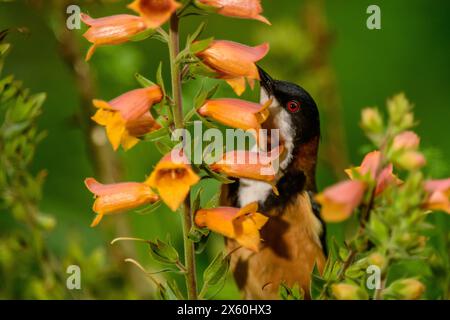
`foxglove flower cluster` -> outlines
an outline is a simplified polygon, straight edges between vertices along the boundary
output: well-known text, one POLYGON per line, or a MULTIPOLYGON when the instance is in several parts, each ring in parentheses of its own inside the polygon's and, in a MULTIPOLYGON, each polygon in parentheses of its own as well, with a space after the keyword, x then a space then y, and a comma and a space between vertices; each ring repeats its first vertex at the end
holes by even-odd
MULTIPOLYGON (((162 27, 170 19, 179 20, 186 9, 196 8, 228 17, 255 20, 270 24, 263 15, 260 0, 233 1, 227 0, 203 0, 180 2, 173 0, 135 0, 127 6, 137 15, 121 14, 99 18, 92 18, 86 14, 81 15, 82 21, 89 27, 84 36, 92 45, 87 54, 86 60, 90 59, 99 46, 120 44, 135 39, 140 33, 157 33, 168 43, 170 50, 174 50, 174 45, 162 27)), ((91 226, 97 226, 103 216, 121 212, 162 201, 173 211, 180 209, 204 173, 198 166, 191 165, 183 149, 173 149, 164 155, 144 182, 128 182, 104 185, 91 178, 86 179, 86 186, 95 196, 93 210, 97 215, 91 226)), ((99 125, 105 127, 107 136, 114 150, 121 146, 125 151, 131 149, 144 137, 150 137, 161 132, 169 134, 173 127, 182 128, 185 124, 177 120, 178 105, 175 96, 167 96, 162 82, 155 84, 148 80, 144 88, 131 90, 109 101, 94 99, 93 104, 97 110, 91 119, 99 125), (163 114, 162 109, 173 109, 163 114)), ((256 64, 268 53, 270 46, 266 43, 253 47, 227 40, 213 40, 199 50, 191 53, 193 58, 211 71, 212 76, 228 83, 239 96, 244 92, 248 83, 252 89, 259 76, 256 64)), ((199 229, 205 227, 234 239, 243 246, 256 251, 260 241, 259 231, 268 219, 262 214, 257 212, 257 206, 251 205, 244 208, 224 208, 208 209, 196 208, 194 221, 199 229)), ((263 105, 234 98, 207 98, 196 110, 197 115, 233 128, 246 130, 253 129, 257 140, 263 122, 268 120, 270 101, 263 105)), ((222 159, 211 165, 208 172, 216 176, 223 175, 233 178, 243 177, 275 184, 276 172, 275 163, 282 155, 282 145, 262 156, 256 152, 244 151, 234 151, 224 154, 222 159), (248 161, 256 155, 256 161, 248 161)), ((171 63, 177 68, 182 68, 183 59, 171 56, 171 63)), ((196 36, 188 45, 193 46, 201 42, 196 36)), ((172 88, 175 93, 177 88, 172 88)))

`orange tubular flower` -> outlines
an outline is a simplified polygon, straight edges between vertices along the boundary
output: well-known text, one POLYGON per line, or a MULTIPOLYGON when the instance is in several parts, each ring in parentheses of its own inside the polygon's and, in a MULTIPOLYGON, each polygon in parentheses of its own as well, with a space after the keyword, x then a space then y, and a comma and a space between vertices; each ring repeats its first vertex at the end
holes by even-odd
POLYGON ((210 166, 211 170, 222 173, 228 176, 238 178, 247 178, 247 179, 263 181, 269 183, 274 183, 276 178, 276 172, 272 162, 280 157, 283 151, 283 147, 280 146, 268 153, 248 151, 238 150, 232 151, 225 153, 222 159, 210 166))
POLYGON ((96 199, 93 205, 93 211, 97 213, 97 215, 90 227, 95 227, 101 220, 105 214, 113 214, 136 208, 140 206, 158 201, 159 197, 153 192, 149 186, 143 183, 130 182, 104 185, 98 182, 93 178, 86 178, 85 184, 89 190, 95 195, 96 199))
POLYGON ((245 130, 252 129, 260 129, 262 123, 268 118, 269 114, 268 108, 271 104, 270 100, 264 105, 237 99, 228 99, 220 99, 208 100, 198 111, 200 115, 211 118, 223 124, 231 127, 245 130))
POLYGON ((90 42, 93 44, 86 55, 86 61, 88 61, 92 56, 95 50, 99 46, 120 44, 128 41, 133 36, 147 29, 147 27, 144 21, 141 17, 123 14, 94 19, 87 14, 81 13, 81 20, 90 27, 83 36, 90 42))
POLYGON ((425 209, 440 211, 443 211, 450 214, 450 178, 439 180, 430 180, 425 182, 425 189, 428 193, 428 199, 424 205, 425 209))
POLYGON ((259 230, 263 227, 268 220, 268 218, 260 213, 257 212, 258 206, 256 202, 248 205, 240 209, 231 207, 221 207, 210 209, 201 209, 196 212, 195 217, 195 222, 198 227, 206 227, 214 232, 219 233, 229 238, 234 239, 241 245, 244 247, 254 251, 259 251, 260 238, 260 234, 259 230))
POLYGON ((261 0, 243 0, 239 1, 233 0, 198 0, 196 1, 200 6, 204 5, 209 6, 215 8, 216 12, 221 15, 231 17, 241 18, 246 19, 251 19, 258 20, 265 23, 269 25, 271 24, 265 17, 261 15, 262 11, 261 0))
POLYGON ((148 27, 154 29, 159 27, 167 21, 170 17, 181 5, 174 0, 136 0, 127 6, 138 13, 145 21, 148 27))
POLYGON ((393 174, 393 168, 392 163, 388 165, 381 170, 377 177, 377 170, 380 165, 381 159, 381 153, 378 151, 372 151, 366 155, 362 162, 360 166, 352 169, 346 169, 345 171, 352 181, 354 178, 353 174, 353 170, 355 170, 361 175, 370 174, 370 177, 377 180, 377 184, 375 194, 378 195, 382 193, 389 185, 394 184, 398 185, 403 182, 393 174))
POLYGON ((149 185, 153 188, 157 189, 162 199, 172 211, 176 211, 185 199, 191 187, 197 183, 200 179, 198 175, 194 172, 188 162, 188 160, 180 150, 174 150, 163 157, 157 165, 146 182, 149 185))
POLYGON ((265 43, 256 47, 251 47, 231 41, 219 40, 214 40, 207 49, 196 54, 208 67, 209 67, 218 73, 218 78, 223 79, 232 87, 236 94, 240 95, 245 91, 247 79, 251 87, 254 88, 254 81, 259 79, 259 75, 257 67, 255 63, 263 58, 269 52, 269 44, 265 43))
POLYGON ((106 127, 106 132, 114 150, 118 150, 120 143, 126 151, 131 148, 139 141, 138 137, 144 134, 155 130, 161 127, 153 118, 149 112, 152 105, 161 101, 162 97, 162 92, 158 85, 150 87, 132 90, 108 102, 101 100, 93 100, 93 105, 99 109, 92 118, 98 124, 106 127))
POLYGON ((350 181, 344 181, 325 189, 323 193, 317 195, 316 199, 322 206, 321 214, 325 221, 330 222, 340 222, 350 217, 353 211, 359 206, 362 201, 366 187, 365 183, 358 181, 350 181))

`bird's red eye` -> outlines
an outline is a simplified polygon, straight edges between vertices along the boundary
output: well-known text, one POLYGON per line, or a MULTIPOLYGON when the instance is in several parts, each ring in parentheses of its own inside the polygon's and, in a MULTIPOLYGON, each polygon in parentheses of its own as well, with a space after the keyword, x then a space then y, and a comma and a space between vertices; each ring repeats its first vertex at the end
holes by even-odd
POLYGON ((287 108, 291 113, 295 113, 299 111, 300 109, 300 103, 298 101, 292 100, 287 103, 287 108))

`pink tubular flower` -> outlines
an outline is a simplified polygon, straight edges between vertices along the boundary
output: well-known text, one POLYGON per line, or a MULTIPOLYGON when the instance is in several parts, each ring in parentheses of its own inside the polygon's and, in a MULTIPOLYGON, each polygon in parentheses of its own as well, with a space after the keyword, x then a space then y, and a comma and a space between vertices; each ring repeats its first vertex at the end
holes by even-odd
POLYGON ((117 213, 136 208, 146 204, 153 203, 159 200, 159 197, 153 192, 149 186, 143 183, 130 182, 111 184, 102 184, 98 182, 93 178, 86 178, 85 183, 86 187, 95 195, 96 199, 93 205, 93 211, 97 213, 97 216, 92 223, 91 227, 95 226, 100 222, 104 215, 117 213))
POLYGON ((196 3, 201 6, 203 5, 213 7, 217 13, 224 16, 247 19, 251 19, 258 20, 269 25, 271 24, 265 17, 261 15, 263 10, 261 4, 261 0, 242 0, 238 1, 234 0, 196 0, 196 3))
POLYGON ((217 77, 226 81, 239 96, 245 91, 246 85, 246 78, 252 89, 254 86, 254 81, 259 79, 259 75, 256 62, 262 59, 269 51, 269 45, 266 43, 256 47, 250 47, 236 42, 221 40, 214 40, 207 49, 196 54, 208 67, 209 67, 218 73, 217 77))
POLYGON ((170 17, 181 5, 174 0, 136 0, 127 6, 131 9, 140 14, 149 28, 155 29, 165 23, 170 17))
POLYGON ((92 118, 98 124, 106 127, 108 137, 115 151, 121 143, 126 151, 134 146, 138 141, 138 136, 160 128, 149 112, 152 105, 161 101, 162 97, 162 92, 159 86, 154 85, 150 87, 140 89, 136 89, 125 93, 109 102, 98 100, 93 101, 94 106, 99 109, 92 118))
POLYGON ((377 183, 375 194, 378 195, 382 193, 389 185, 394 184, 398 185, 401 184, 401 180, 397 178, 397 176, 393 174, 393 167, 392 163, 381 169, 377 177, 377 169, 378 171, 381 164, 381 153, 378 151, 372 151, 365 156, 360 166, 352 169, 345 170, 345 171, 352 181, 354 178, 353 170, 357 171, 362 176, 369 174, 372 180, 376 179, 377 183))
POLYGON ((350 181, 344 181, 325 189, 322 193, 318 194, 315 198, 322 206, 321 214, 325 221, 330 222, 340 222, 350 217, 352 213, 361 203, 363 199, 366 186, 364 182, 348 180, 350 181))
POLYGON ((141 17, 126 14, 116 15, 95 19, 86 14, 82 13, 81 16, 81 20, 90 27, 83 36, 90 42, 93 44, 86 55, 86 61, 88 61, 92 56, 95 50, 99 46, 120 44, 128 41, 133 36, 147 29, 147 27, 144 21, 141 17))
POLYGON ((450 214, 450 178, 439 180, 430 180, 425 182, 425 189, 428 193, 428 197, 424 205, 425 209, 440 211, 443 211, 450 214))

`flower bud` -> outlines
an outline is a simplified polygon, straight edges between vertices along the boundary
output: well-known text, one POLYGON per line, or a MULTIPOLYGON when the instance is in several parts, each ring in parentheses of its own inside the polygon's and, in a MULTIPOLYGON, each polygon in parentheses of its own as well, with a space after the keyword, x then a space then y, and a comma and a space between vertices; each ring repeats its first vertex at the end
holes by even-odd
POLYGON ((391 122, 396 125, 399 125, 403 123, 403 118, 408 114, 410 114, 410 110, 412 109, 412 106, 403 93, 401 93, 388 100, 387 105, 388 110, 391 122))
POLYGON ((393 295, 395 298, 405 300, 416 300, 421 297, 425 290, 425 286, 419 281, 415 279, 409 278, 411 279, 404 279, 398 280, 392 283, 386 290, 385 294, 393 295))
POLYGON ((418 148, 420 141, 420 137, 415 133, 411 131, 405 131, 394 138, 392 147, 394 151, 396 151, 408 149, 416 150, 418 148))
POLYGON ((368 131, 372 133, 378 133, 382 132, 384 127, 383 120, 377 108, 366 108, 362 110, 361 119, 361 126, 363 129, 368 131))
POLYGON ((333 284, 331 288, 332 290, 333 295, 339 300, 363 300, 367 299, 367 293, 365 292, 359 287, 355 285, 346 283, 340 283, 338 284, 333 284))
POLYGON ((379 267, 380 269, 384 269, 384 268, 386 264, 386 258, 381 254, 377 252, 375 252, 368 256, 368 261, 370 265, 375 265, 379 267))
POLYGON ((425 165, 426 164, 426 160, 424 156, 420 152, 416 151, 406 151, 397 158, 397 164, 401 167, 406 170, 412 170, 419 169, 425 165))

